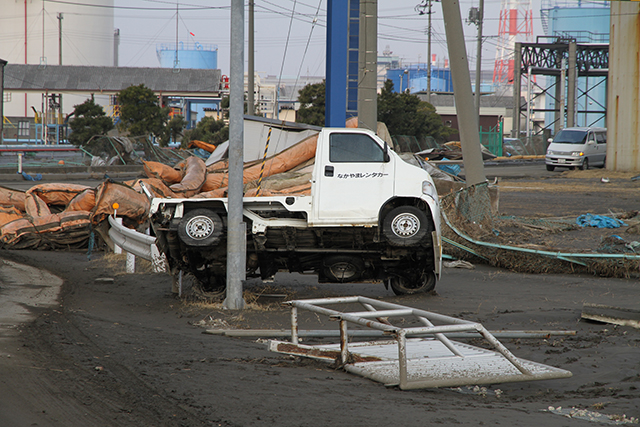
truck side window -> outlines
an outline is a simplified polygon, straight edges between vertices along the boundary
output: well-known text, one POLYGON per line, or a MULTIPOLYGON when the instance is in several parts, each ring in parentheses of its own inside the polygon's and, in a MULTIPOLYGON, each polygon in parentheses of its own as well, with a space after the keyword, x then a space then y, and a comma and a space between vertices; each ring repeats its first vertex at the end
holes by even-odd
POLYGON ((332 133, 330 136, 330 162, 384 162, 384 151, 375 140, 365 134, 347 133, 332 133))
POLYGON ((600 144, 605 144, 606 142, 606 135, 602 132, 598 132, 596 133, 597 143, 600 144))

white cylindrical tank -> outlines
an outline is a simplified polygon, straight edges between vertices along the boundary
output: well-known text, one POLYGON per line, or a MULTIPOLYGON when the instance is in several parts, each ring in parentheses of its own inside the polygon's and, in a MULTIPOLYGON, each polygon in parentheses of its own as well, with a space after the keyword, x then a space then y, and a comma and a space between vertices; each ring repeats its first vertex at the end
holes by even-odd
MULTIPOLYGON (((14 64, 27 64, 60 65, 60 40, 62 41, 62 65, 109 66, 114 65, 114 0, 93 0, 89 2, 73 3, 57 3, 38 0, 2 0, 2 22, 0 26, 0 58, 14 64), (62 30, 60 39, 60 23, 62 30)), ((41 97, 38 93, 27 95, 14 93, 5 97, 4 116, 33 116, 31 105, 40 111, 41 97)), ((65 110, 73 105, 65 103, 65 110)))

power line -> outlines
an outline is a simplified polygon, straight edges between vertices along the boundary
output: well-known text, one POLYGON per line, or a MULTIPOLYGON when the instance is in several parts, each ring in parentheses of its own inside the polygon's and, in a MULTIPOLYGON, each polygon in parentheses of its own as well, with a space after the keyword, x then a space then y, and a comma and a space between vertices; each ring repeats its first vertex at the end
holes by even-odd
MULTIPOLYGON (((175 6, 165 8, 161 7, 149 7, 127 6, 115 6, 83 3, 63 0, 43 0, 44 2, 88 7, 108 9, 138 10, 168 11, 175 11, 175 6)), ((183 9, 188 10, 212 10, 216 9, 229 10, 231 6, 195 6, 191 5, 183 9)), ((164 2, 155 0, 154 3, 163 3, 172 4, 169 2, 164 2)))

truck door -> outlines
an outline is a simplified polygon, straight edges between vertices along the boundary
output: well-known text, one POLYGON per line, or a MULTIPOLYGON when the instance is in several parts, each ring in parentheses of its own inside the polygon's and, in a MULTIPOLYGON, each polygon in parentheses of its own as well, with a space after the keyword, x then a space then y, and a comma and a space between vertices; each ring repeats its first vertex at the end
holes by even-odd
POLYGON ((329 136, 329 142, 321 148, 320 165, 316 165, 316 188, 314 204, 315 222, 320 223, 369 224, 376 225, 381 205, 394 194, 394 184, 395 158, 386 153, 384 145, 366 133, 332 132, 329 136))

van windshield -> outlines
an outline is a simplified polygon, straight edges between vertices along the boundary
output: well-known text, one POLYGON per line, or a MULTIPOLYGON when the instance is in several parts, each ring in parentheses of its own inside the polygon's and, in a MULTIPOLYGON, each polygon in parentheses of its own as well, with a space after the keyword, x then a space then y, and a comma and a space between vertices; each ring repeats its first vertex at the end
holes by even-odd
POLYGON ((583 144, 586 142, 587 132, 580 130, 561 130, 555 137, 553 141, 555 143, 578 144, 583 144))

